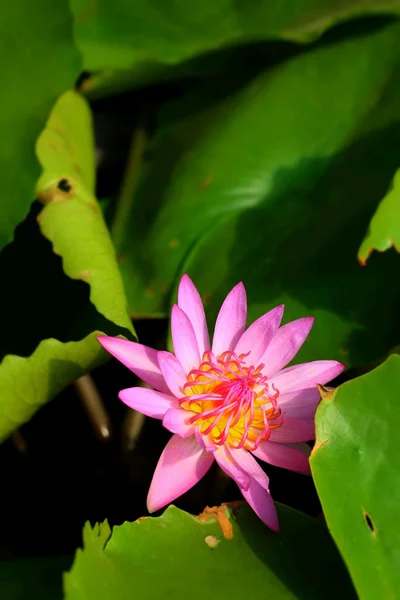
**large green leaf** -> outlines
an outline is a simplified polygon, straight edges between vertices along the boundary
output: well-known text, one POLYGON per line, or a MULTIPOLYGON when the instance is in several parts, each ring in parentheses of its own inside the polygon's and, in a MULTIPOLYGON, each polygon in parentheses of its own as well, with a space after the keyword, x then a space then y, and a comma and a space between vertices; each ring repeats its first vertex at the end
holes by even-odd
POLYGON ((70 279, 63 273, 61 259, 52 252, 51 245, 41 234, 35 217, 40 206, 35 203, 27 219, 16 228, 14 240, 0 252, 0 278, 2 282, 0 356, 0 441, 24 423, 39 409, 42 404, 56 396, 63 388, 72 383, 79 377, 107 359, 107 354, 101 348, 96 339, 96 332, 103 331, 112 336, 127 332, 100 315, 89 301, 89 286, 82 282, 70 279))
POLYGON ((0 25, 0 44, 2 60, 2 94, 0 124, 2 139, 0 155, 0 176, 2 184, 2 207, 0 219, 0 248, 11 241, 16 225, 25 218, 34 197, 36 182, 40 172, 40 167, 35 156, 34 145, 53 104, 61 93, 73 86, 81 68, 80 58, 72 38, 72 21, 67 0, 38 0, 34 2, 27 0, 13 0, 2 7, 0 25))
POLYGON ((95 173, 95 162, 91 115, 87 103, 78 93, 70 91, 63 95, 57 102, 37 143, 37 153, 44 170, 37 186, 38 196, 46 205, 39 215, 38 219, 42 233, 52 242, 55 253, 63 257, 63 268, 69 277, 86 281, 90 286, 90 299, 100 313, 105 317, 119 326, 133 332, 131 321, 127 311, 127 301, 112 242, 99 205, 94 197, 95 173))
POLYGON ((184 0, 138 0, 133 3, 129 0, 120 0, 117 5, 111 0, 100 0, 94 4, 91 0, 70 0, 75 19, 75 37, 83 55, 85 68, 89 70, 110 69, 135 69, 140 77, 144 69, 154 69, 163 64, 175 64, 206 52, 243 43, 277 38, 302 42, 310 42, 335 23, 366 14, 400 14, 400 0, 292 0, 289 5, 288 0, 239 2, 232 0, 216 0, 212 3, 196 0, 189 4, 184 0))
POLYGON ((142 178, 133 203, 134 220, 130 221, 120 263, 132 312, 160 314, 166 311, 172 283, 183 266, 193 276, 207 302, 210 317, 214 317, 228 288, 242 278, 248 290, 251 320, 276 304, 287 303, 287 320, 312 313, 318 318, 310 343, 303 350, 302 358, 337 358, 353 364, 374 358, 386 351, 393 329, 387 316, 396 307, 398 290, 394 284, 390 294, 377 293, 393 275, 392 257, 366 270, 357 267, 356 252, 371 210, 386 189, 396 165, 400 131, 400 86, 398 76, 400 52, 400 25, 394 24, 363 36, 316 49, 279 66, 256 79, 243 92, 191 116, 187 105, 180 124, 173 123, 161 133, 152 163, 142 178), (197 128, 194 135, 191 126, 195 120, 197 128))
POLYGON ((0 597, 4 600, 62 600, 62 573, 69 568, 71 561, 71 557, 58 557, 34 559, 13 560, 0 562, 0 597))
POLYGON ((347 564, 361 600, 383 598, 389 600, 398 598, 400 586, 400 520, 398 508, 400 503, 400 441, 398 433, 400 425, 400 414, 398 407, 400 380, 400 356, 392 355, 387 361, 374 370, 339 387, 335 392, 322 390, 322 401, 316 414, 316 429, 317 441, 311 460, 312 471, 329 528, 347 564))
POLYGON ((369 256, 374 249, 383 252, 392 246, 400 253, 400 170, 398 170, 394 178, 391 188, 379 205, 372 219, 365 237, 361 245, 358 254, 358 258, 364 266, 369 256))
POLYGON ((4 440, 17 428, 22 424, 28 421, 43 404, 57 395, 68 385, 87 372, 106 361, 108 357, 97 341, 97 337, 102 332, 94 332, 85 338, 77 342, 62 343, 54 339, 47 339, 42 341, 30 357, 26 358, 14 355, 6 355, 0 364, 0 441, 4 440))
POLYGON ((256 594, 262 598, 278 599, 305 599, 336 598, 338 588, 342 598, 354 598, 353 589, 328 533, 322 524, 298 512, 280 505, 281 533, 277 534, 267 529, 247 506, 240 505, 235 518, 229 509, 222 507, 196 518, 172 506, 159 518, 146 518, 114 528, 112 535, 107 522, 92 529, 88 523, 84 529, 84 550, 78 550, 71 572, 64 577, 66 600, 116 599, 129 600, 133 594, 142 600, 171 597, 178 598, 208 599, 212 595, 223 600, 256 594))

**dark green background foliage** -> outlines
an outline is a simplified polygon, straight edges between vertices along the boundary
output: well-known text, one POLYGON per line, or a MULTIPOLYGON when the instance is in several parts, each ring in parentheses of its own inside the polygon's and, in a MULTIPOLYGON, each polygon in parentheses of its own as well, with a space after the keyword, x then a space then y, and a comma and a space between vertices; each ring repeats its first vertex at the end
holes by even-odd
MULTIPOLYGON (((277 304, 285 303, 285 321, 314 314, 316 324, 297 360, 338 359, 357 372, 372 371, 343 385, 333 395, 326 389, 316 417, 317 446, 312 459, 313 474, 327 523, 361 598, 396 598, 399 536, 396 514, 400 452, 396 406, 400 366, 394 353, 398 344, 400 216, 399 173, 400 117, 400 0, 135 0, 36 0, 15 0, 3 9, 0 25, 2 61, 0 267, 2 287, 0 353, 0 440, 5 440, 44 404, 108 358, 95 339, 100 332, 137 339, 132 321, 167 318, 181 274, 188 272, 200 290, 211 327, 223 297, 241 279, 247 288, 250 322, 277 304), (93 121, 99 133, 99 118, 110 105, 119 119, 106 147, 94 135, 93 121)), ((216 522, 203 524, 172 507, 161 519, 127 523, 111 535, 107 525, 84 529, 85 546, 65 580, 65 595, 72 600, 98 598, 165 595, 174 570, 162 553, 191 558, 190 568, 176 567, 179 594, 209 597, 209 580, 221 598, 231 598, 238 588, 245 596, 253 584, 269 598, 354 597, 353 589, 325 526, 281 506, 282 536, 265 531, 245 508, 233 522, 234 538, 209 549, 203 537, 221 535, 216 522)), ((0 564, 0 595, 5 598, 61 598, 61 575, 72 559, 0 564)))

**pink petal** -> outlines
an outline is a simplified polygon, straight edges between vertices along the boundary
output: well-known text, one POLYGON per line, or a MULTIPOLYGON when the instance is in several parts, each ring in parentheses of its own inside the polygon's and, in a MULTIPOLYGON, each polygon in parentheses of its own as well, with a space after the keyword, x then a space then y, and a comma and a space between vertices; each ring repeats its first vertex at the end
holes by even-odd
POLYGON ((267 475, 250 453, 250 452, 244 449, 230 449, 230 453, 233 458, 240 467, 254 479, 265 489, 269 492, 269 479, 267 475))
POLYGON ((279 531, 279 524, 278 517, 275 505, 269 492, 265 489, 254 479, 253 479, 250 486, 247 490, 240 488, 245 499, 263 522, 274 531, 279 531))
POLYGON ((272 465, 294 471, 304 473, 310 472, 309 459, 311 448, 306 444, 301 444, 291 446, 268 441, 261 443, 253 453, 256 457, 272 465))
POLYGON ((106 336, 98 336, 98 341, 107 351, 133 372, 141 379, 159 391, 169 393, 168 387, 159 368, 157 357, 157 351, 141 344, 118 338, 106 336))
POLYGON ((178 408, 179 404, 175 397, 150 389, 139 387, 130 388, 119 391, 119 398, 129 407, 145 415, 158 419, 162 419, 167 411, 174 408, 178 408))
POLYGON ((196 336, 192 325, 187 315, 178 305, 174 305, 172 309, 171 320, 171 329, 174 352, 177 358, 181 364, 184 370, 187 374, 193 369, 199 367, 201 360, 196 336))
POLYGON ((251 483, 252 478, 236 461, 233 457, 231 452, 227 446, 223 445, 218 447, 214 454, 215 458, 222 470, 238 484, 241 489, 248 489, 251 483))
POLYGON ((187 381, 187 378, 182 366, 176 357, 172 354, 166 351, 160 351, 158 354, 158 364, 164 379, 168 387, 168 391, 171 391, 174 396, 181 399, 184 395, 183 386, 187 381))
POLYGON ((217 357, 227 350, 233 350, 245 329, 247 314, 247 302, 245 289, 243 283, 239 283, 233 288, 224 301, 218 315, 215 327, 213 340, 212 351, 217 357))
POLYGON ((209 452, 213 452, 217 449, 217 445, 215 444, 210 436, 205 435, 201 434, 198 430, 195 430, 195 436, 198 442, 201 447, 209 452))
POLYGON ((244 354, 250 352, 249 356, 245 358, 246 363, 256 366, 264 354, 274 335, 277 331, 281 322, 284 310, 284 306, 280 305, 262 316, 253 323, 241 336, 234 350, 237 355, 244 354))
POLYGON ((284 416, 283 419, 283 423, 280 428, 272 429, 269 441, 283 443, 296 443, 309 441, 315 439, 315 428, 313 419, 301 420, 284 416))
POLYGON ((163 419, 163 426, 170 431, 183 437, 188 437, 194 434, 195 426, 189 422, 191 417, 196 415, 190 411, 179 408, 172 408, 166 412, 163 419))
POLYGON ((325 384, 333 379, 342 372, 345 366, 337 361, 321 360, 292 366, 282 370, 269 379, 269 384, 274 386, 279 390, 280 394, 291 392, 313 387, 317 384, 325 384))
POLYGON ((194 486, 207 472, 213 463, 214 457, 213 453, 208 453, 202 449, 194 436, 187 438, 183 438, 175 434, 167 444, 158 462, 150 487, 147 499, 147 507, 149 512, 153 512, 168 504, 194 486))
POLYGON ((193 327, 197 341, 200 355, 201 358, 204 352, 210 349, 210 343, 205 313, 200 295, 190 278, 185 274, 181 279, 178 291, 178 305, 187 315, 193 327))
POLYGON ((315 387, 302 390, 296 392, 288 393, 279 396, 278 401, 279 406, 282 410, 283 415, 287 415, 288 417, 302 419, 313 419, 317 407, 320 401, 320 394, 318 388, 315 387))
POLYGON ((309 334, 314 321, 314 317, 305 317, 286 324, 279 328, 265 352, 260 361, 265 364, 264 373, 269 376, 272 376, 288 364, 295 356, 309 334))

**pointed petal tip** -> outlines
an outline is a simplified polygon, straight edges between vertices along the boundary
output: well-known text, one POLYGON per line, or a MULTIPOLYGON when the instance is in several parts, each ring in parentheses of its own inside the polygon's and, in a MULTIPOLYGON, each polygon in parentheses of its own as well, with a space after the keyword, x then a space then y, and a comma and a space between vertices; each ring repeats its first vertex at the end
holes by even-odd
POLYGON ((108 346, 114 341, 118 341, 119 338, 103 335, 99 335, 98 337, 97 335, 97 340, 101 345, 104 349, 108 350, 108 346))
POLYGON ((151 514, 155 512, 160 508, 163 508, 160 506, 161 507, 157 507, 155 504, 154 506, 148 498, 147 500, 146 507, 149 514, 151 514))
MULTIPOLYGON (((269 313, 271 313, 273 312, 278 314, 282 317, 284 312, 285 306, 284 304, 280 304, 270 310, 269 313)), ((264 313, 267 314, 269 314, 268 313, 264 313)))
POLYGON ((177 400, 171 395, 159 392, 155 390, 143 387, 132 387, 120 391, 118 395, 119 399, 127 406, 131 409, 150 417, 158 419, 162 419, 167 411, 171 409, 175 409, 179 407, 177 400))
POLYGON ((234 292, 236 293, 243 294, 246 296, 246 289, 244 283, 241 281, 236 284, 233 287, 228 293, 227 296, 228 296, 234 292))
POLYGON ((150 488, 146 501, 146 505, 147 511, 151 514, 158 511, 159 510, 168 504, 168 502, 165 502, 161 501, 155 497, 155 494, 152 494, 152 490, 150 488))
POLYGON ((283 304, 281 304, 276 307, 277 312, 280 314, 281 319, 282 319, 285 309, 285 305, 283 304))
POLYGON ((184 369, 187 374, 194 368, 198 367, 201 361, 199 347, 193 326, 187 314, 175 303, 172 308, 171 317, 171 331, 174 353, 184 369))
POLYGON ((189 283, 194 285, 194 284, 192 280, 187 273, 186 273, 182 275, 180 282, 180 284, 185 283, 189 283))
POLYGON ((215 355, 219 355, 223 352, 234 349, 238 341, 245 330, 247 317, 247 299, 244 285, 241 281, 233 287, 224 300, 218 314, 214 330, 212 350, 215 355))
POLYGON ((337 377, 339 375, 345 370, 346 366, 345 364, 339 361, 332 361, 332 368, 336 369, 335 370, 335 374, 332 378, 332 379, 337 377))
POLYGON ((125 338, 119 337, 110 336, 102 335, 97 336, 97 340, 103 348, 118 360, 120 360, 119 353, 120 349, 124 348, 126 344, 131 342, 125 338))
POLYGON ((313 326, 315 321, 315 317, 313 316, 308 316, 298 319, 298 322, 303 324, 308 330, 306 337, 306 340, 313 326))
POLYGON ((280 529, 280 524, 278 520, 275 524, 275 522, 268 524, 269 523, 265 523, 271 530, 277 533, 279 533, 280 529))

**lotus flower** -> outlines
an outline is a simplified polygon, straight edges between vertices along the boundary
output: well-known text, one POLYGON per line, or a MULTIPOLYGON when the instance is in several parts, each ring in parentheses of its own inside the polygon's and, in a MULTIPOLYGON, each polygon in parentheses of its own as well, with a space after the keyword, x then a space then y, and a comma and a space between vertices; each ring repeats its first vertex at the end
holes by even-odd
POLYGON ((309 448, 304 442, 314 439, 314 415, 319 399, 317 384, 326 384, 343 370, 344 365, 335 361, 323 360, 287 367, 307 337, 313 324, 313 317, 300 318, 280 327, 284 309, 283 305, 270 310, 246 329, 247 303, 244 285, 240 283, 233 288, 226 298, 218 314, 211 346, 201 298, 190 278, 185 274, 181 280, 178 293, 178 304, 172 307, 171 326, 174 353, 159 351, 131 341, 105 336, 97 338, 105 349, 154 389, 135 387, 120 391, 119 397, 126 405, 148 416, 162 420, 163 425, 174 434, 163 451, 156 468, 146 502, 151 513, 168 504, 191 488, 207 473, 214 461, 237 483, 244 497, 264 523, 274 530, 279 530, 277 512, 269 491, 269 479, 255 458, 273 465, 299 472, 309 472, 309 448))

